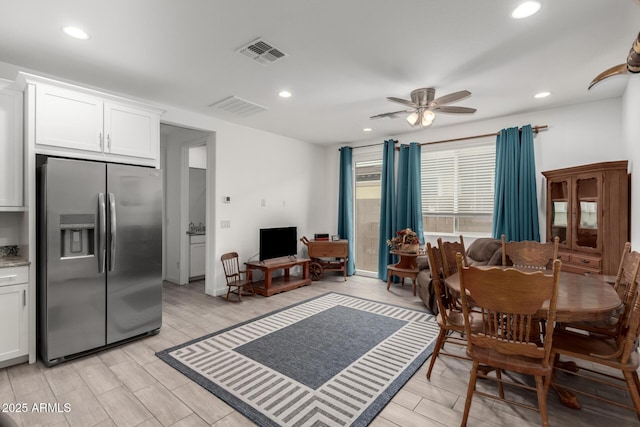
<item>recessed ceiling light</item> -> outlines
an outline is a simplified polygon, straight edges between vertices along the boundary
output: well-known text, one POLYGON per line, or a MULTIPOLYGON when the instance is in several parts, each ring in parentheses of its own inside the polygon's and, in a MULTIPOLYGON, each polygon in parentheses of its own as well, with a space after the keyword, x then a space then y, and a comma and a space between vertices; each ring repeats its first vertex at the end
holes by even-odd
POLYGON ((292 96, 292 94, 290 92, 286 91, 282 91, 278 93, 279 96, 283 98, 288 98, 292 96))
POLYGON ((523 3, 522 3, 517 7, 513 11, 511 16, 516 19, 520 19, 528 17, 535 14, 540 10, 541 6, 540 2, 534 1, 528 1, 523 3))
POLYGON ((366 132, 371 132, 372 130, 372 128, 364 128, 363 131, 366 132))
POLYGON ((76 39, 83 40, 88 40, 90 37, 88 33, 87 33, 83 30, 77 27, 70 26, 66 26, 62 28, 62 31, 69 36, 76 39))
POLYGON ((550 96, 550 92, 541 92, 534 95, 534 98, 544 98, 550 96))

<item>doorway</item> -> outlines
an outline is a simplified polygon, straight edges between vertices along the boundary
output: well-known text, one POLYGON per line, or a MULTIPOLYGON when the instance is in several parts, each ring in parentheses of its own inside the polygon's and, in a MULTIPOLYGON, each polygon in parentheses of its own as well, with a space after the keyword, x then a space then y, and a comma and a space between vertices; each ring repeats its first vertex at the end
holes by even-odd
MULTIPOLYGON (((161 145, 162 149, 161 164, 164 182, 164 199, 163 268, 165 280, 181 285, 188 284, 191 276, 191 246, 193 241, 199 262, 196 268, 197 277, 205 279, 205 293, 213 295, 213 283, 208 283, 207 276, 214 278, 215 265, 209 261, 215 253, 215 246, 211 243, 214 239, 213 232, 213 216, 211 192, 214 175, 213 167, 206 165, 213 165, 214 133, 185 128, 161 123, 161 145), (193 155, 196 167, 204 172, 204 182, 200 182, 199 212, 194 221, 190 219, 190 150, 201 146, 193 155)), ((194 174, 203 177, 202 172, 194 174)))
POLYGON ((378 158, 379 154, 373 156, 367 156, 370 160, 362 160, 354 159, 354 187, 354 203, 355 239, 356 243, 355 252, 355 265, 357 274, 370 277, 377 277, 378 263, 378 251, 380 211, 382 159, 378 158))

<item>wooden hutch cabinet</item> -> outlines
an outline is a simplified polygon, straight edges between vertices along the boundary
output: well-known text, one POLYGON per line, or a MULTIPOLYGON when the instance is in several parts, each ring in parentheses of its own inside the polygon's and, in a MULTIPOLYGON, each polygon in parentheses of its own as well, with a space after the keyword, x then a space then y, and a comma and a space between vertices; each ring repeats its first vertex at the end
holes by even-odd
POLYGON ((627 161, 617 161, 599 163, 543 172, 547 180, 547 202, 546 241, 553 241, 555 236, 560 237, 559 256, 563 264, 563 270, 572 272, 616 275, 624 245, 629 239, 629 180, 627 172, 627 161))

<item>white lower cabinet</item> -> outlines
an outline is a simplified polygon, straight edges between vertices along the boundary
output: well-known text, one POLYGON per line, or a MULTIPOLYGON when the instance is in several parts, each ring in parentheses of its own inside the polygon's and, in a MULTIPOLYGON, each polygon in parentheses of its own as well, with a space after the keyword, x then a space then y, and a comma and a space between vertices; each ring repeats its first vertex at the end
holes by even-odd
POLYGON ((196 235, 190 237, 190 270, 189 277, 191 278, 203 276, 205 275, 206 265, 206 243, 205 236, 196 235))
POLYGON ((28 284, 19 282, 27 280, 28 271, 28 267, 13 267, 0 269, 0 363, 9 360, 28 354, 28 284))

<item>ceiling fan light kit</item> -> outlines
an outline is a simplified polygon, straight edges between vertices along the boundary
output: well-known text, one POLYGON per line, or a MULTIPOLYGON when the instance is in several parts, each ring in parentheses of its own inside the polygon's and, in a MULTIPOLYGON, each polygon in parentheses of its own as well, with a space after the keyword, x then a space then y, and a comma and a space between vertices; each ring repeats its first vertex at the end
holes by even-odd
POLYGON ((435 118, 435 114, 430 110, 421 110, 423 111, 413 112, 406 118, 410 125, 415 126, 419 124, 424 127, 430 126, 435 118))
POLYGON ((447 106, 446 104, 458 101, 471 95, 469 91, 465 90, 452 93, 435 99, 435 88, 419 88, 410 93, 411 101, 394 97, 389 97, 386 99, 412 108, 404 110, 380 114, 371 117, 371 119, 384 118, 386 117, 393 118, 402 113, 410 113, 405 120, 412 126, 418 126, 426 127, 432 124, 436 116, 435 112, 450 113, 456 114, 465 113, 474 113, 476 109, 467 107, 447 106))

